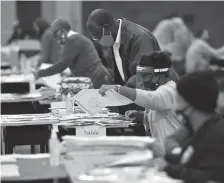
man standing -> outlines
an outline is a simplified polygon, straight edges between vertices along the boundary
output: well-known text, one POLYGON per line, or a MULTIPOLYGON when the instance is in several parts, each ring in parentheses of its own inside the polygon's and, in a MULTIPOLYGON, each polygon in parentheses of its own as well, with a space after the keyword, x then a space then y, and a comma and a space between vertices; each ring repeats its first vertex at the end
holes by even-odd
POLYGON ((66 20, 58 19, 53 22, 51 30, 54 38, 58 44, 63 44, 64 46, 62 56, 59 62, 48 68, 34 73, 36 78, 48 76, 60 73, 66 69, 66 68, 70 68, 71 72, 76 76, 90 77, 94 88, 100 88, 102 84, 110 84, 114 82, 111 75, 108 71, 103 65, 91 40, 80 34, 71 30, 70 24, 66 20))
POLYGON ((97 9, 92 12, 88 17, 87 26, 90 33, 93 39, 97 42, 103 47, 108 47, 108 56, 106 59, 113 61, 113 68, 115 83, 117 84, 124 85, 131 82, 134 86, 136 81, 130 78, 136 74, 136 67, 140 61, 141 55, 149 52, 158 50, 160 49, 156 39, 150 31, 143 27, 139 25, 129 21, 124 18, 117 19, 110 13, 103 9, 97 9))

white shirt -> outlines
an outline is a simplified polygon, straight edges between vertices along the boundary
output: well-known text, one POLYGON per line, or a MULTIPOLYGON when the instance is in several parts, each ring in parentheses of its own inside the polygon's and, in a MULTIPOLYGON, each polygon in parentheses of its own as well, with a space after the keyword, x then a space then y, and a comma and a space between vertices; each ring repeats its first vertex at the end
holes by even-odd
POLYGON ((224 45, 221 49, 215 49, 211 47, 208 43, 201 39, 196 39, 191 45, 188 50, 186 54, 186 63, 185 68, 187 73, 189 73, 202 70, 208 70, 209 68, 211 58, 217 58, 224 59, 224 54, 222 57, 222 53, 224 49, 224 45))
POLYGON ((124 82, 125 80, 122 64, 122 59, 121 59, 119 51, 121 38, 121 30, 122 20, 120 19, 118 20, 120 21, 117 35, 115 42, 113 46, 113 50, 115 58, 115 61, 120 74, 122 79, 123 79, 124 82))
POLYGON ((160 46, 162 51, 168 51, 172 54, 171 58, 175 61, 180 61, 185 58, 185 55, 188 48, 191 44, 194 39, 194 36, 185 24, 181 18, 176 17, 171 19, 166 20, 162 20, 158 25, 153 32, 160 46))
POLYGON ((135 103, 138 105, 150 110, 146 115, 147 115, 147 119, 152 137, 156 138, 160 143, 162 148, 163 147, 164 147, 165 140, 167 136, 171 135, 179 129, 182 125, 180 122, 173 109, 174 107, 176 95, 176 84, 174 81, 170 81, 165 84, 161 86, 155 91, 148 91, 137 89, 136 90, 136 98, 135 103))

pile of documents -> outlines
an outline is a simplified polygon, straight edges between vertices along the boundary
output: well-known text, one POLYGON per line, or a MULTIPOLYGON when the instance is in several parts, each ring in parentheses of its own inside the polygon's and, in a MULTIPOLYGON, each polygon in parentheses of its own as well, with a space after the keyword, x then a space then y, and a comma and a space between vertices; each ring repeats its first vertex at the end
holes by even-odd
MULTIPOLYGON (((107 126, 117 127, 118 129, 119 125, 121 127, 127 126, 128 127, 132 121, 129 121, 125 119, 125 117, 117 113, 112 113, 110 112, 106 109, 105 109, 101 111, 103 112, 97 114, 93 116, 88 114, 89 113, 79 113, 63 116, 59 118, 60 124, 63 125, 61 124, 68 126, 86 126, 95 124, 97 125, 104 126, 109 127, 107 126)), ((79 110, 79 106, 78 108, 77 106, 75 110, 79 110)))
POLYGON ((0 96, 1 103, 2 102, 18 102, 23 101, 21 102, 30 101, 37 101, 45 97, 40 94, 41 93, 35 92, 35 93, 19 94, 18 94, 2 93, 0 96))
POLYGON ((31 114, 13 115, 1 115, 1 125, 4 126, 15 126, 21 124, 25 125, 40 124, 51 124, 58 123, 58 118, 55 117, 48 113, 49 114, 31 114))

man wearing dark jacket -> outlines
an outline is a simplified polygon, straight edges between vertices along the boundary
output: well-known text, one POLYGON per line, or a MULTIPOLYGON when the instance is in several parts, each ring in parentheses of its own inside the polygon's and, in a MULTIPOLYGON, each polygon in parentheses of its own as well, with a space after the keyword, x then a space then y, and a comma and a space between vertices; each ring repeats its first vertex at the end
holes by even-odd
POLYGON ((210 181, 224 182, 224 117, 215 113, 218 96, 218 86, 215 74, 211 71, 200 71, 202 72, 193 73, 182 77, 177 85, 177 91, 176 108, 185 121, 186 127, 192 138, 182 149, 179 154, 176 152, 176 158, 170 158, 170 154, 166 156, 166 159, 169 164, 160 163, 169 176, 177 179, 181 179, 188 183, 198 183, 210 181))
POLYGON ((113 61, 113 70, 116 84, 123 85, 128 82, 130 78, 136 74, 136 67, 140 61, 141 55, 152 51, 156 51, 160 50, 159 46, 156 39, 150 31, 143 27, 127 20, 125 18, 117 19, 111 14, 105 10, 101 9, 97 9, 92 12, 88 17, 87 26, 90 33, 93 39, 103 47, 108 47, 108 55, 107 59, 113 61))
POLYGON ((48 68, 43 70, 39 70, 38 72, 33 72, 36 78, 48 76, 63 72, 68 67, 74 75, 78 77, 82 76, 83 77, 89 77, 91 80, 95 89, 100 88, 102 84, 113 83, 113 79, 107 68, 103 65, 93 44, 87 37, 71 30, 70 24, 66 20, 58 19, 53 22, 51 29, 54 38, 58 44, 63 44, 64 46, 61 57, 59 62, 56 63, 52 66, 48 68))

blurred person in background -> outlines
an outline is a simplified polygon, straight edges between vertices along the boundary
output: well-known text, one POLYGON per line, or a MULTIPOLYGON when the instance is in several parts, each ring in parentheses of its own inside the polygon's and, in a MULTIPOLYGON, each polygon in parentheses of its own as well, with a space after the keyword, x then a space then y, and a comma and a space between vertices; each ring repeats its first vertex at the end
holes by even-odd
POLYGON ((181 17, 173 17, 169 19, 162 20, 156 27, 153 32, 161 48, 161 50, 167 52, 171 54, 171 57, 173 61, 173 64, 174 68, 179 75, 183 75, 185 72, 185 56, 188 49, 194 39, 194 37, 192 33, 192 29, 195 21, 195 19, 194 15, 190 14, 186 14, 181 17))
POLYGON ((35 79, 52 75, 63 72, 68 67, 75 76, 79 77, 81 76, 90 78, 93 84, 94 89, 100 88, 102 84, 109 84, 113 83, 113 79, 111 75, 102 63, 92 42, 85 36, 73 31, 68 21, 60 19, 56 19, 52 24, 51 32, 53 36, 57 43, 64 46, 62 54, 60 61, 48 68, 34 72, 35 79))
POLYGON ((61 54, 62 49, 60 46, 53 37, 52 33, 51 32, 50 25, 47 21, 42 18, 38 18, 34 21, 33 26, 37 33, 38 39, 40 41, 41 45, 41 52, 40 57, 38 62, 38 66, 39 66, 43 63, 53 64, 59 62, 59 61, 61 54))
POLYGON ((24 25, 20 25, 22 24, 18 21, 14 21, 16 22, 13 22, 12 27, 11 26, 12 33, 10 37, 7 41, 7 45, 9 45, 13 43, 14 41, 14 43, 19 40, 30 39, 35 39, 37 38, 34 29, 31 28, 26 26, 25 28, 24 25))
POLYGON ((166 53, 162 52, 151 52, 142 56, 139 67, 141 67, 143 72, 141 73, 142 77, 142 81, 144 86, 149 89, 148 91, 140 89, 134 89, 123 86, 115 85, 103 85, 99 91, 103 96, 107 90, 113 89, 120 94, 130 99, 140 106, 146 109, 144 113, 137 111, 127 111, 125 116, 129 119, 132 119, 143 122, 145 127, 146 135, 150 136, 156 139, 160 145, 161 148, 164 149, 164 142, 166 137, 174 133, 183 126, 182 125, 176 115, 173 109, 174 101, 176 93, 176 83, 170 79, 169 75, 169 71, 172 65, 172 61, 166 53))
POLYGON ((203 29, 205 30, 199 30, 196 35, 197 39, 194 40, 190 46, 186 54, 186 62, 185 69, 186 67, 186 72, 189 73, 202 70, 206 70, 210 69, 210 61, 213 59, 223 59, 223 63, 224 61, 224 46, 218 49, 212 48, 207 42, 209 38, 209 34, 208 30, 207 30, 203 29))
POLYGON ((185 125, 191 135, 191 139, 180 151, 176 153, 177 159, 180 161, 172 162, 168 155, 164 158, 168 161, 161 160, 160 162, 155 160, 155 163, 159 163, 160 170, 165 170, 170 177, 183 180, 187 183, 204 183, 211 180, 223 183, 224 179, 223 169, 224 171, 224 161, 223 157, 224 151, 224 119, 221 115, 216 113, 215 110, 217 105, 218 93, 218 84, 214 72, 210 71, 200 71, 191 73, 181 77, 177 85, 177 93, 175 101, 175 107, 177 114, 181 115, 185 125))

